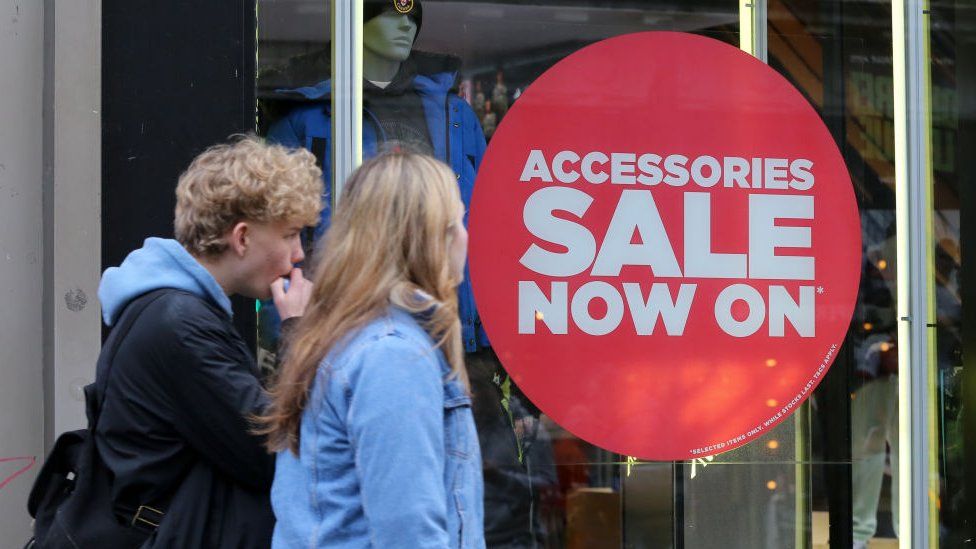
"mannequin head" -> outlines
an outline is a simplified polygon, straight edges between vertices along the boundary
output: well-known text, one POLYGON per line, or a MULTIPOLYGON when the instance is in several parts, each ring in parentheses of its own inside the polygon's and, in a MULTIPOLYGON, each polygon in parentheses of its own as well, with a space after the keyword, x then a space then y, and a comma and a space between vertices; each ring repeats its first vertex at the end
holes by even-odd
POLYGON ((391 81, 399 69, 401 63, 408 58, 422 21, 422 10, 419 0, 367 0, 364 4, 364 78, 374 81, 391 81))
POLYGON ((364 55, 370 55, 398 63, 406 60, 410 53, 417 31, 417 26, 412 17, 392 11, 385 11, 365 22, 363 34, 364 55))
POLYGON ((423 7, 420 0, 363 0, 363 7, 364 11, 363 16, 364 23, 385 12, 411 16, 417 26, 417 31, 419 34, 423 19, 423 7))

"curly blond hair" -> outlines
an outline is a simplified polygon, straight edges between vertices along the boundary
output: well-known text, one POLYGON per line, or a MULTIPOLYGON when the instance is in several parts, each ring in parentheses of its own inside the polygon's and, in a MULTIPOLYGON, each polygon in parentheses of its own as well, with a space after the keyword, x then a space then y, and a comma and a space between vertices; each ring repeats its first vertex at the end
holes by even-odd
POLYGON ((322 207, 323 182, 313 154, 304 149, 288 149, 279 145, 269 144, 254 136, 242 136, 230 143, 212 146, 196 157, 179 179, 176 191, 177 201, 174 224, 176 238, 191 254, 209 256, 221 254, 228 247, 223 237, 239 221, 249 221, 261 223, 278 222, 297 222, 310 226, 317 224, 322 207))
POLYGON ((272 389, 272 402, 264 417, 258 418, 259 432, 268 437, 267 447, 273 451, 289 449, 298 455, 300 421, 320 362, 350 333, 383 313, 391 303, 424 317, 423 325, 451 365, 452 375, 468 386, 463 350, 456 289, 461 281, 451 266, 450 251, 458 219, 464 207, 453 171, 440 161, 425 155, 402 152, 383 153, 363 163, 348 179, 322 248, 310 301, 304 315, 290 335, 289 348, 272 389))

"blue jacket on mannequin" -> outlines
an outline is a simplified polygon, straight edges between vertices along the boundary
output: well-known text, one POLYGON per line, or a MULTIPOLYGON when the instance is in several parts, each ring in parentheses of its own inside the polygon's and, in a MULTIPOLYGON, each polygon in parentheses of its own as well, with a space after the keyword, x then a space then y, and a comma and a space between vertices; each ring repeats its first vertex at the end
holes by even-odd
MULTIPOLYGON (((435 157, 449 165, 455 172, 465 209, 469 209, 476 175, 486 148, 486 142, 476 115, 467 103, 457 95, 455 87, 460 63, 456 57, 415 51, 409 56, 415 70, 410 87, 420 100, 435 157)), ((327 190, 331 188, 331 80, 324 80, 312 85, 277 91, 274 98, 296 104, 270 126, 267 136, 269 140, 291 147, 305 147, 319 158, 327 190)), ((467 267, 464 279, 458 290, 463 342, 466 350, 472 352, 490 345, 479 320, 467 267)), ((296 60, 286 69, 288 82, 308 81, 311 75, 330 75, 327 51, 296 60)), ((378 153, 386 140, 382 128, 366 105, 363 115, 363 156, 368 159, 378 153)), ((259 323, 264 328, 269 327, 276 335, 277 315, 271 306, 261 308, 259 323)), ((317 240, 329 225, 331 210, 326 207, 314 235, 317 240)))

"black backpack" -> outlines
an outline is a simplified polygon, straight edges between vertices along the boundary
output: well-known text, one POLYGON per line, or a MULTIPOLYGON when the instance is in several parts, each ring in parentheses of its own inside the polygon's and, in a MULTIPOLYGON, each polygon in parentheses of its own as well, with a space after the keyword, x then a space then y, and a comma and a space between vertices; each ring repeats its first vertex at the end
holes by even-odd
MULTIPOLYGON (((67 432, 59 436, 52 450, 46 459, 34 483, 28 499, 28 511, 35 520, 34 537, 27 546, 39 549, 56 549, 119 548, 138 547, 146 541, 159 524, 164 513, 160 510, 143 506, 133 509, 121 509, 112 502, 112 473, 101 463, 94 441, 95 429, 106 391, 97 381, 84 388, 88 429, 67 432)), ((106 372, 102 382, 107 386, 113 359, 122 341, 144 309, 168 290, 157 290, 136 298, 126 307, 116 327, 111 332, 98 358, 98 370, 106 372)))

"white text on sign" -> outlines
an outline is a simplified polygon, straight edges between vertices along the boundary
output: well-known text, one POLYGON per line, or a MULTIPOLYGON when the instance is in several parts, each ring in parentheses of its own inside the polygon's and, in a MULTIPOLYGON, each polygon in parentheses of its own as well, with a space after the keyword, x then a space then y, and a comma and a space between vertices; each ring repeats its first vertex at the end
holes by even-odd
MULTIPOLYGON (((706 189, 723 181, 723 187, 807 191, 815 184, 810 160, 700 156, 691 161, 683 155, 640 154, 560 151, 549 161, 541 150, 531 150, 522 171, 521 182, 558 183, 535 190, 524 203, 523 219, 526 228, 536 239, 566 251, 554 252, 533 242, 522 256, 519 263, 533 272, 548 277, 572 277, 588 271, 592 277, 618 277, 624 267, 647 267, 655 279, 815 280, 815 260, 811 255, 776 255, 777 248, 811 249, 811 226, 779 225, 777 219, 814 220, 814 201, 812 195, 753 193, 748 194, 748 248, 741 253, 720 253, 712 251, 712 196, 709 192, 687 191, 683 192, 683 260, 680 266, 651 189, 631 188, 622 190, 603 240, 600 244, 586 225, 569 218, 583 219, 594 198, 578 186, 564 186, 584 181, 594 184, 685 186, 690 182, 706 189)), ((569 320, 588 335, 604 335, 617 330, 628 310, 637 335, 652 335, 659 317, 668 336, 682 336, 694 301, 696 284, 679 282, 676 295, 667 283, 654 282, 647 292, 636 281, 617 284, 595 279, 576 288, 571 296, 567 282, 552 281, 545 290, 535 281, 519 281, 519 334, 534 334, 540 321, 553 334, 568 334, 569 320), (607 312, 598 319, 590 314, 590 304, 596 299, 604 304, 607 312)), ((799 286, 796 300, 784 285, 769 285, 761 291, 746 283, 733 283, 720 292, 713 307, 715 321, 726 334, 741 338, 755 334, 766 323, 769 337, 785 337, 787 321, 800 337, 815 337, 815 302, 814 285, 799 286), (748 310, 744 319, 733 316, 733 305, 742 301, 748 310)))

